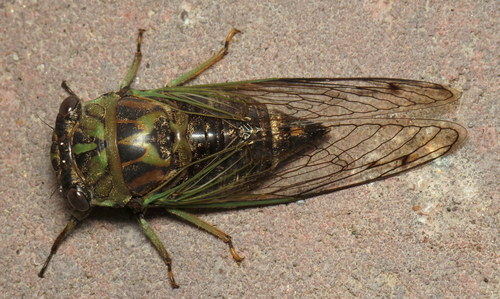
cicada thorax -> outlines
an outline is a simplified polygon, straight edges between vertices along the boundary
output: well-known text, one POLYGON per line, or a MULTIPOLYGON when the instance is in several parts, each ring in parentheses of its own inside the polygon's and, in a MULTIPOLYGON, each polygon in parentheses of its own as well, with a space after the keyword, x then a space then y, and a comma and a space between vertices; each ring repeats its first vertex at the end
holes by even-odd
POLYGON ((190 162, 192 158, 189 146, 178 137, 186 134, 187 126, 187 116, 172 109, 168 106, 152 100, 133 97, 121 97, 116 106, 116 137, 117 151, 120 161, 124 183, 133 196, 141 196, 156 188, 161 184, 174 178, 179 170, 190 162))

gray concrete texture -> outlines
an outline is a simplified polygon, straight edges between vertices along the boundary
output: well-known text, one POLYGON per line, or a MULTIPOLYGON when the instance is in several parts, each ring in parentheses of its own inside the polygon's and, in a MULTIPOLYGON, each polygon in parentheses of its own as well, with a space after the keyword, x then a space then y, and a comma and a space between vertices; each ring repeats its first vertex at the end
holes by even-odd
POLYGON ((0 298, 222 298, 499 298, 499 114, 499 1, 229 1, 1 1, 0 6, 0 119, 1 131, 0 164, 0 298), (79 96, 87 100, 117 89, 132 58, 137 28, 145 28, 143 65, 134 86, 144 89, 158 87, 189 69, 219 49, 226 34, 233 26, 244 32, 235 37, 229 55, 191 84, 275 77, 364 77, 369 76, 420 79, 452 85, 464 92, 460 101, 440 116, 466 126, 469 136, 463 147, 450 156, 400 176, 289 205, 199 214, 233 236, 236 247, 246 259, 238 267, 223 243, 208 234, 159 212, 148 218, 173 256, 175 273, 181 288, 172 291, 166 277, 166 268, 129 213, 122 210, 103 209, 95 212, 61 247, 43 279, 36 277, 53 241, 70 216, 69 208, 56 191, 57 185, 48 155, 52 131, 44 122, 52 125, 65 92, 59 86, 66 79, 79 96))

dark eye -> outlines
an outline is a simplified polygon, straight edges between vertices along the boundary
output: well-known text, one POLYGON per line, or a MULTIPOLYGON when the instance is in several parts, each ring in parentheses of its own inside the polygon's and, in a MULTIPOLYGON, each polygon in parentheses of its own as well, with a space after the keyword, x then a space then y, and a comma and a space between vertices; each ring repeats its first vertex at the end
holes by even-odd
POLYGON ((77 189, 78 188, 71 188, 67 193, 66 197, 70 205, 76 210, 81 211, 85 211, 89 209, 90 208, 89 203, 85 194, 77 189))
POLYGON ((61 103, 59 111, 59 114, 64 116, 68 114, 69 112, 75 110, 80 101, 77 97, 73 96, 69 96, 61 103))

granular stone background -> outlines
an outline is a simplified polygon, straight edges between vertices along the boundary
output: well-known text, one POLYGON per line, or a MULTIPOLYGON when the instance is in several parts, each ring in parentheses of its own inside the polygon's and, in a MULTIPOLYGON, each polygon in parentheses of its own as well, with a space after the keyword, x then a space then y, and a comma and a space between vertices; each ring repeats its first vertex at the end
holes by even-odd
POLYGON ((257 1, 31 1, 0 2, 0 270, 0 298, 255 298, 499 298, 499 119, 499 1, 257 1), (59 86, 64 79, 81 98, 88 100, 117 89, 133 57, 137 28, 146 28, 143 47, 144 59, 135 86, 142 89, 159 87, 202 61, 221 47, 225 36, 233 26, 243 31, 233 41, 229 55, 191 84, 278 77, 392 77, 432 81, 450 85, 463 91, 460 103, 443 109, 440 117, 460 123, 468 129, 468 140, 456 153, 400 176, 293 204, 270 207, 199 214, 233 236, 235 246, 246 259, 239 267, 232 259, 225 244, 206 233, 157 211, 148 217, 174 259, 174 270, 181 289, 171 290, 164 266, 128 211, 105 209, 97 211, 63 243, 43 279, 36 277, 52 243, 71 213, 59 195, 48 155, 52 126, 65 93, 59 86))

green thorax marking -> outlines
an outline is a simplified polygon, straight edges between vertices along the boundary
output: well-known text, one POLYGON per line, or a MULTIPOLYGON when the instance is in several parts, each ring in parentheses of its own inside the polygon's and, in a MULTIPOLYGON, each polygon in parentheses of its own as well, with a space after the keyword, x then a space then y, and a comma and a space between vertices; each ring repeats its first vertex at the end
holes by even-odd
POLYGON ((73 133, 72 150, 79 172, 92 196, 91 205, 117 207, 124 206, 131 198, 130 192, 124 183, 123 176, 121 170, 121 163, 117 153, 116 130, 116 105, 121 96, 111 93, 102 96, 92 101, 83 103, 83 110, 81 118, 73 133))
POLYGON ((117 148, 121 163, 122 171, 125 184, 132 194, 136 196, 142 196, 157 188, 167 186, 179 173, 179 169, 191 162, 191 149, 185 138, 189 118, 183 113, 173 110, 175 103, 168 105, 157 100, 130 96, 121 98, 116 105, 116 122, 117 148))

